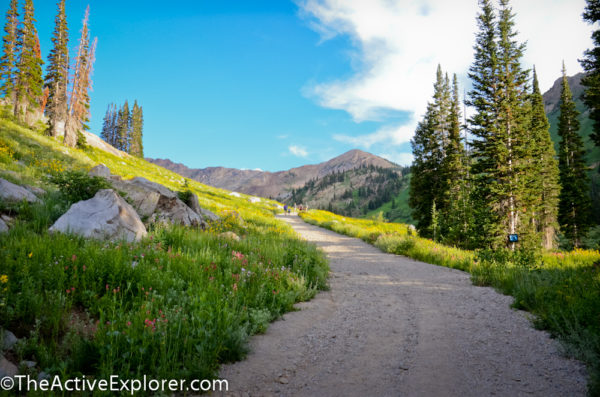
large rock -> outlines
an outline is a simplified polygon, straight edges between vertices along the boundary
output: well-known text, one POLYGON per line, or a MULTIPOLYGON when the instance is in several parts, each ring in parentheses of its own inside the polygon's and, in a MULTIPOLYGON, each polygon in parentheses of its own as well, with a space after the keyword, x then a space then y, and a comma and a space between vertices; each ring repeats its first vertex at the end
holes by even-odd
POLYGON ((141 239, 147 232, 136 211, 118 194, 109 188, 101 190, 91 199, 76 203, 50 227, 49 231, 70 232, 90 238, 103 239, 121 239, 132 241, 141 239))
POLYGON ((200 215, 178 198, 177 194, 164 186, 141 177, 137 177, 127 181, 111 178, 111 182, 115 188, 126 193, 128 198, 133 204, 133 206, 142 217, 149 217, 150 221, 161 223, 171 223, 180 224, 186 226, 197 226, 206 227, 206 223, 200 215))
POLYGON ((20 202, 24 200, 31 203, 40 201, 33 193, 21 186, 12 183, 4 179, 0 178, 0 198, 10 202, 20 202))
POLYGON ((0 233, 7 232, 9 231, 9 227, 8 226, 1 217, 0 219, 0 233))

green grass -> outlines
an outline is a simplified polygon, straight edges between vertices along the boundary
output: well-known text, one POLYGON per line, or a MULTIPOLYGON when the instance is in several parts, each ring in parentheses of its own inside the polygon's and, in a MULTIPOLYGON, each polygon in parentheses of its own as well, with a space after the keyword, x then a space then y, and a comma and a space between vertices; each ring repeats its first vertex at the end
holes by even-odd
POLYGON ((470 272, 474 284, 493 287, 515 298, 513 306, 535 314, 535 327, 547 330, 562 341, 570 353, 587 364, 590 376, 589 391, 591 395, 600 395, 600 252, 596 250, 577 250, 569 252, 547 252, 543 253, 499 251, 469 251, 442 245, 408 232, 407 225, 387 223, 342 217, 323 211, 312 210, 301 214, 305 221, 344 234, 360 238, 378 247, 385 252, 407 256, 424 262, 458 269, 470 272))
POLYGON ((269 322, 292 309, 295 302, 309 299, 320 289, 325 289, 328 267, 324 254, 297 236, 290 226, 274 218, 279 204, 268 199, 252 204, 248 196, 232 197, 228 192, 188 180, 162 168, 130 156, 121 158, 96 149, 83 150, 67 148, 55 140, 0 118, 0 176, 18 183, 40 186, 48 191, 40 204, 0 202, 0 212, 15 217, 15 226, 0 239, 0 327, 13 331, 20 339, 12 361, 31 360, 38 363, 32 374, 42 371, 65 378, 84 375, 102 380, 115 373, 124 378, 138 378, 142 375, 159 379, 202 379, 215 377, 220 363, 241 359, 246 353, 248 336, 266 330, 269 322), (68 209, 69 200, 53 182, 56 175, 82 176, 65 171, 84 170, 103 162, 112 172, 127 177, 142 176, 178 191, 189 190, 198 196, 201 205, 221 216, 221 220, 210 224, 206 231, 175 226, 150 227, 148 237, 137 243, 103 242, 62 234, 49 234, 46 229, 68 209), (232 231, 242 238, 239 242, 220 236, 224 231, 232 231))

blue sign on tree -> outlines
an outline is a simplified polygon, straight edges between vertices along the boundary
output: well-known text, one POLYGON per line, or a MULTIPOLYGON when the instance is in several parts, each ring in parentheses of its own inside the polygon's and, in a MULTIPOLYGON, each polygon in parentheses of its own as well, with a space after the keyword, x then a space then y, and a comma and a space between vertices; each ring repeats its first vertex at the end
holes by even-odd
POLYGON ((513 243, 518 242, 518 234, 509 234, 509 242, 513 243))

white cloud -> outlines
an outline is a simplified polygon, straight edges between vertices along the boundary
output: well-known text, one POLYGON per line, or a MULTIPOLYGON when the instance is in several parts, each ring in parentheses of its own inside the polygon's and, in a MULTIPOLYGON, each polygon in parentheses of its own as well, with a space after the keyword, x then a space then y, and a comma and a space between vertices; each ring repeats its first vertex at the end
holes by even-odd
POLYGON ((306 157, 308 156, 308 152, 303 148, 299 146, 295 145, 290 145, 288 148, 289 152, 293 155, 299 157, 306 157))
MULTIPOLYGON (((327 40, 337 35, 348 35, 355 47, 350 59, 356 72, 348 79, 317 83, 307 89, 323 107, 346 110, 355 121, 374 120, 385 121, 388 111, 404 111, 413 113, 412 123, 421 116, 432 93, 432 86, 438 62, 450 73, 458 73, 462 86, 467 83, 466 74, 472 59, 478 1, 412 0, 298 0, 301 14, 309 17, 312 27, 321 34, 322 40, 327 40)), ((591 47, 590 27, 582 21, 581 14, 585 6, 585 0, 513 0, 512 5, 517 15, 516 28, 521 32, 520 41, 527 40, 528 44, 524 59, 525 66, 537 65, 541 90, 547 90, 560 74, 561 63, 564 58, 569 75, 581 70, 577 60, 586 48, 591 47)), ((370 135, 372 140, 376 138, 377 132, 370 135)))
POLYGON ((379 144, 388 144, 399 145, 410 141, 414 131, 414 126, 410 125, 402 125, 398 126, 385 126, 372 133, 358 136, 350 136, 342 134, 336 134, 332 137, 337 141, 350 144, 354 146, 369 149, 374 145, 379 144))
POLYGON ((378 156, 386 159, 395 163, 399 165, 405 166, 409 166, 412 164, 414 157, 412 153, 402 152, 398 153, 384 153, 378 154, 378 156))

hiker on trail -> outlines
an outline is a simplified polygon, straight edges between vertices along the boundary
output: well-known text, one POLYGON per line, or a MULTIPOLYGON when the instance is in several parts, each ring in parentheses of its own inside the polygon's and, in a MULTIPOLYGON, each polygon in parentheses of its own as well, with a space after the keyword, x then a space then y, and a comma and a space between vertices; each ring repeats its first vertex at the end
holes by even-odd
POLYGON ((284 215, 288 213, 288 206, 286 205, 284 205, 284 215))

